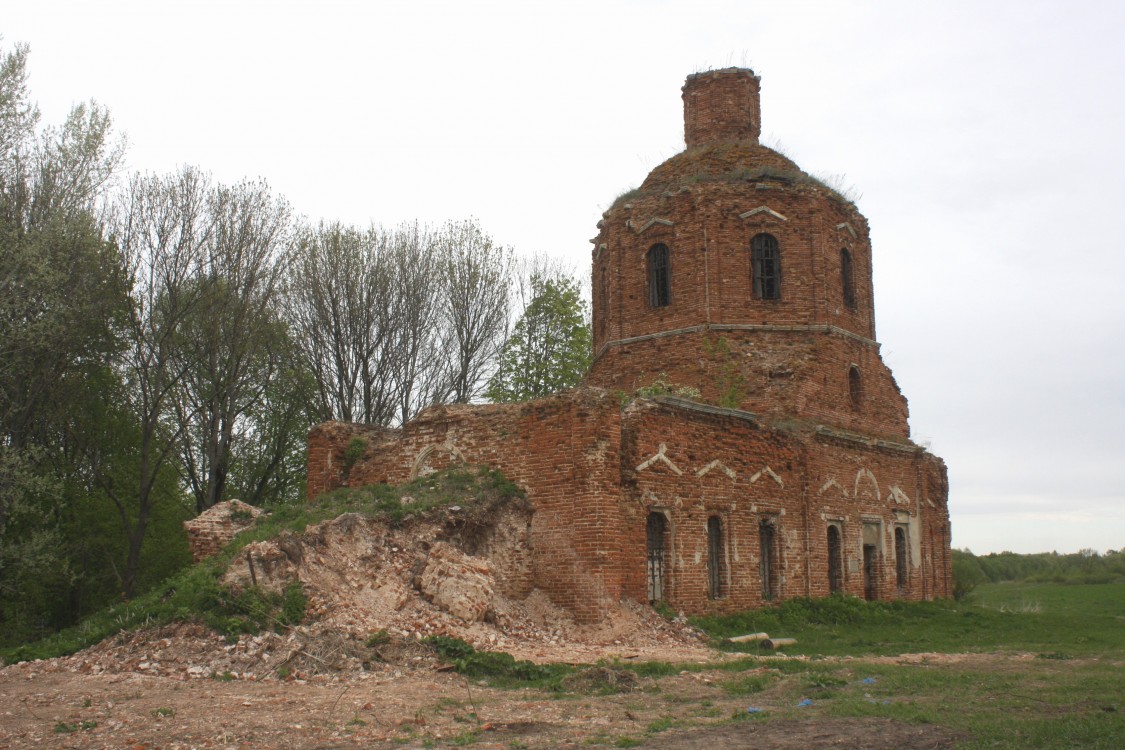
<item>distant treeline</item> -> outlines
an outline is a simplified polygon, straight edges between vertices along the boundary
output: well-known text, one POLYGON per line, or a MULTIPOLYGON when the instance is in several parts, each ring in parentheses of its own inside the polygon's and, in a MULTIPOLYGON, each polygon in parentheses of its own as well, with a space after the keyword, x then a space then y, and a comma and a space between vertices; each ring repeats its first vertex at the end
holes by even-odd
POLYGON ((979 556, 968 550, 953 550, 954 593, 956 598, 961 598, 980 583, 1019 582, 1077 584, 1091 584, 1108 583, 1125 580, 1125 548, 1107 551, 1103 555, 1090 547, 1071 554, 1049 553, 1021 554, 1011 552, 991 553, 979 556))

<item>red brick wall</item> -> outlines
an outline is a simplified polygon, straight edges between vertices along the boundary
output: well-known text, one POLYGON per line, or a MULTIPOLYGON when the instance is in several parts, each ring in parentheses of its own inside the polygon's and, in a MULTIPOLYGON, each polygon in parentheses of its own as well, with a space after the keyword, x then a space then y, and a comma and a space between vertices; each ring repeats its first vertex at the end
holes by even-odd
POLYGON ((689 612, 735 611, 763 604, 760 572, 759 523, 766 518, 777 523, 781 571, 777 599, 828 595, 827 524, 838 523, 843 532, 844 592, 863 597, 861 532, 864 521, 879 523, 883 533, 877 570, 878 598, 926 599, 950 595, 948 549, 933 542, 935 530, 948 529, 944 464, 910 443, 881 443, 837 432, 842 437, 768 428, 744 416, 705 413, 687 408, 638 400, 626 413, 623 439, 626 522, 627 596, 642 600, 647 596, 645 519, 653 509, 665 512, 672 524, 668 602, 689 612), (719 516, 724 527, 726 592, 716 600, 708 597, 706 527, 708 516, 719 516), (908 529, 911 545, 906 586, 899 592, 895 576, 894 529, 896 522, 908 529), (650 458, 661 450, 681 474, 659 459, 638 470, 650 458))
POLYGON ((756 141, 760 134, 761 117, 759 99, 759 79, 750 70, 729 68, 721 70, 699 73, 689 76, 682 90, 685 118, 685 139, 689 148, 719 139, 733 140, 751 139, 756 141))
MULTIPOLYGON (((671 400, 635 400, 623 410, 617 397, 601 389, 585 388, 526 404, 436 407, 365 453, 347 475, 327 484, 310 482, 310 497, 344 483, 357 486, 377 482, 401 483, 420 473, 462 462, 496 467, 523 488, 536 509, 532 521, 532 583, 583 621, 595 621, 620 597, 647 601, 646 518, 653 509, 665 513, 670 523, 665 600, 690 613, 729 611, 762 605, 758 524, 767 517, 776 521, 778 540, 777 599, 828 594, 825 534, 829 522, 839 523, 844 533, 845 591, 862 596, 863 578, 852 562, 860 558, 863 521, 880 523, 879 597, 929 598, 949 595, 948 518, 945 506, 944 465, 912 444, 885 442, 837 431, 824 435, 802 425, 786 429, 765 426, 742 412, 671 400), (720 517, 724 533, 723 593, 717 600, 708 597, 706 528, 710 516, 720 517), (897 521, 909 528, 912 541, 908 585, 900 592, 894 582, 893 528, 897 521)), ((310 457, 339 454, 356 433, 346 425, 327 425, 310 433, 310 457)))
POLYGON ((667 382, 699 388, 705 402, 727 405, 731 396, 739 408, 758 414, 767 421, 803 420, 837 425, 845 429, 900 439, 909 437, 907 402, 875 348, 842 336, 819 332, 748 331, 715 329, 650 339, 604 350, 587 379, 591 384, 629 394, 661 377, 667 382), (848 371, 854 364, 861 374, 862 394, 858 404, 853 404, 849 387, 848 371))
POLYGON ((902 438, 909 436, 906 402, 879 355, 875 338, 871 251, 867 221, 849 201, 811 179, 787 158, 753 142, 756 137, 722 122, 743 122, 758 110, 757 80, 750 71, 726 70, 690 77, 685 88, 685 127, 689 149, 654 169, 637 194, 618 202, 602 217, 593 255, 593 305, 595 357, 588 383, 629 392, 666 372, 673 382, 698 388, 707 400, 735 405, 770 418, 827 421, 849 429, 902 438), (761 232, 777 238, 780 257, 780 298, 768 300, 754 298, 750 243, 761 232), (670 303, 654 308, 649 302, 646 254, 658 242, 669 248, 670 303), (853 306, 845 303, 841 253, 846 248, 852 260, 853 306), (848 371, 854 365, 859 372, 864 396, 857 407, 848 393, 848 371), (730 343, 727 355, 706 344, 721 338, 730 343), (744 386, 739 394, 732 376, 740 377, 744 386))

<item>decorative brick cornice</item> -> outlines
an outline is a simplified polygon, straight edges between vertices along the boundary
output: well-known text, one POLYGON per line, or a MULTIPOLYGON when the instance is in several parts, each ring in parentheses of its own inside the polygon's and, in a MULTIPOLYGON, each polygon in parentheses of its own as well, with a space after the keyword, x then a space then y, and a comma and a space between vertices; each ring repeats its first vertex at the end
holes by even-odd
POLYGON ((787 332, 798 333, 823 333, 842 336, 878 350, 881 346, 878 342, 834 325, 822 324, 803 325, 717 324, 713 323, 668 330, 644 335, 613 340, 605 342, 596 353, 593 361, 597 361, 607 349, 657 339, 709 331, 787 332))

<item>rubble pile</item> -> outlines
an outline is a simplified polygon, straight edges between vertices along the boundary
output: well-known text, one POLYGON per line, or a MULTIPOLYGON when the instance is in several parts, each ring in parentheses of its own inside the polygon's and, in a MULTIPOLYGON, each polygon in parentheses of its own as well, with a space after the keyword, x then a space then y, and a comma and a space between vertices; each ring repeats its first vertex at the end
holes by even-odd
POLYGON ((396 677, 407 671, 440 669, 441 661, 421 640, 437 635, 461 638, 480 650, 505 651, 520 659, 580 663, 608 657, 662 659, 698 657, 701 652, 701 634, 683 622, 670 622, 647 607, 625 601, 597 625, 577 625, 568 611, 553 604, 541 590, 525 590, 531 556, 520 552, 529 548, 530 511, 515 506, 496 513, 487 527, 464 523, 456 506, 397 525, 351 512, 313 526, 300 534, 289 533, 247 545, 229 566, 221 581, 235 592, 252 585, 277 592, 299 579, 308 601, 303 625, 230 640, 197 623, 180 623, 121 634, 74 655, 20 666, 37 671, 74 671, 89 674, 132 672, 179 679, 304 680, 347 675, 396 677))

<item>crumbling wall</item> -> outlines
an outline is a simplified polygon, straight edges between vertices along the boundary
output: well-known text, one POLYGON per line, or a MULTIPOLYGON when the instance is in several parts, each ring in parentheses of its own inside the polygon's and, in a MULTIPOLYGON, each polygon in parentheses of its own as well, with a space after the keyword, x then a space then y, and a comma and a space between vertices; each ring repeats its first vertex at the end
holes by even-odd
POLYGON ((314 429, 309 436, 310 475, 309 499, 338 486, 360 486, 379 482, 398 483, 459 463, 497 468, 526 492, 535 509, 530 534, 532 553, 531 585, 546 592, 553 602, 572 611, 580 622, 597 621, 621 597, 623 568, 616 550, 621 526, 620 487, 620 404, 610 393, 596 389, 579 389, 532 402, 507 405, 450 405, 430 408, 402 428, 394 440, 380 434, 345 474, 337 470, 348 443, 360 435, 357 429, 332 423, 314 429))
POLYGON ((237 500, 230 500, 215 505, 194 518, 183 522, 188 538, 194 562, 198 562, 220 551, 236 534, 253 525, 255 519, 265 511, 237 500))

